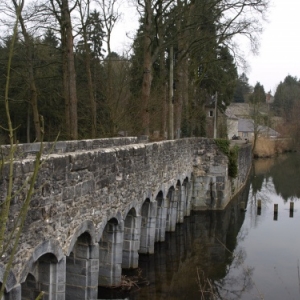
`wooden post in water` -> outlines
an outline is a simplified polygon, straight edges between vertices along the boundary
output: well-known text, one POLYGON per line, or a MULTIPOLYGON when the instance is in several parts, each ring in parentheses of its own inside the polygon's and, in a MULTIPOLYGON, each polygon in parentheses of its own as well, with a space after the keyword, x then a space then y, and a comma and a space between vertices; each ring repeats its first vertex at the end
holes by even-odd
POLYGON ((274 204, 274 220, 277 221, 278 219, 278 204, 274 204))
POLYGON ((294 202, 290 202, 290 213, 289 217, 292 218, 293 218, 294 206, 294 202))
POLYGON ((257 203, 257 215, 261 215, 261 200, 258 200, 257 203))
POLYGON ((261 200, 258 200, 257 203, 257 208, 261 209, 261 200))

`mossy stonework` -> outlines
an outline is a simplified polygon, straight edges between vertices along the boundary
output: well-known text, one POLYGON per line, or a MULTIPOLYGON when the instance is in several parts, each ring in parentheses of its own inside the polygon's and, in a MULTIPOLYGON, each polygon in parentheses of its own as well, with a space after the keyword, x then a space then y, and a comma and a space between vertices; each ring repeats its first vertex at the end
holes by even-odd
POLYGON ((227 156, 229 161, 228 164, 228 175, 233 179, 237 177, 238 175, 238 162, 239 148, 241 148, 237 145, 231 145, 229 140, 221 139, 215 139, 215 141, 219 149, 227 156))
MULTIPOLYGON (((185 216, 189 216, 191 210, 206 209, 223 209, 234 195, 245 183, 251 166, 251 145, 245 145, 238 148, 237 163, 237 174, 234 179, 228 175, 230 159, 219 148, 213 139, 194 138, 148 143, 144 140, 131 138, 119 138, 112 141, 90 140, 57 143, 54 147, 47 145, 54 153, 43 157, 29 211, 8 282, 5 286, 7 299, 33 299, 43 289, 47 298, 56 300, 73 299, 97 299, 98 285, 115 286, 120 285, 122 268, 137 268, 139 253, 154 253, 154 242, 164 242, 166 231, 174 231, 177 223, 182 223, 185 216)), ((16 152, 18 156, 14 164, 14 190, 17 191, 32 171, 34 160, 33 153, 39 150, 37 145, 19 145, 16 152)), ((14 199, 11 207, 10 224, 9 229, 13 225, 22 201, 22 194, 18 194, 14 199)), ((7 187, 7 176, 5 166, 0 183, 0 202, 4 200, 7 187)), ((1 272, 7 259, 3 256, 0 265, 0 284, 3 276, 1 272)))

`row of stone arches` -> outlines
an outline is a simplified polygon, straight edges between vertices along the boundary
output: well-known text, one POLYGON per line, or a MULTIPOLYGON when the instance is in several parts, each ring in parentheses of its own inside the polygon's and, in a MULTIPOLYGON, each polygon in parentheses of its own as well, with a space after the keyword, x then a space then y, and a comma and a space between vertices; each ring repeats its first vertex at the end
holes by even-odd
POLYGON ((134 202, 125 210, 109 217, 99 225, 87 220, 78 227, 65 254, 57 241, 50 240, 39 245, 34 251, 30 260, 22 271, 20 284, 6 285, 5 300, 12 299, 28 300, 35 299, 40 292, 44 292, 44 299, 58 300, 65 299, 69 300, 84 299, 98 299, 98 286, 117 286, 121 284, 122 269, 138 268, 139 253, 154 254, 154 243, 165 241, 165 231, 175 231, 176 223, 183 222, 184 217, 190 215, 192 194, 190 180, 187 176, 183 181, 178 180, 167 188, 162 187, 152 196, 145 197, 143 202, 134 202))

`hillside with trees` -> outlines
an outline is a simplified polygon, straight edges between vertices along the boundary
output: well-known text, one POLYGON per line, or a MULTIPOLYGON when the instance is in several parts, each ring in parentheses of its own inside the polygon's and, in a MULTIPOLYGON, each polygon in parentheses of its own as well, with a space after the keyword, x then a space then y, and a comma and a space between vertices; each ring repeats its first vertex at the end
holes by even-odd
POLYGON ((289 75, 282 81, 281 81, 277 87, 274 97, 274 102, 272 106, 272 110, 274 111, 274 114, 282 119, 282 122, 278 125, 278 129, 284 136, 292 138, 293 143, 299 146, 300 136, 300 122, 299 118, 300 112, 300 83, 299 78, 289 75))
POLYGON ((244 102, 243 98, 247 91, 245 75, 238 76, 239 53, 234 37, 245 35, 255 49, 262 27, 262 21, 268 7, 268 0, 254 1, 250 0, 168 1, 155 1, 149 0, 139 1, 135 4, 140 14, 139 27, 132 45, 132 53, 121 55, 111 49, 111 34, 120 16, 117 8, 118 0, 49 0, 45 1, 3 0, 0 4, 1 15, 0 71, 3 75, 0 79, 0 144, 8 141, 5 129, 6 119, 3 100, 6 77, 7 63, 14 19, 18 16, 18 34, 12 61, 9 91, 9 100, 15 141, 24 142, 40 141, 41 137, 40 115, 44 120, 44 140, 53 140, 59 132, 59 139, 80 139, 117 136, 120 131, 132 135, 157 133, 162 138, 171 138, 183 136, 205 136, 206 117, 204 106, 217 91, 219 98, 218 104, 222 109, 231 102, 234 96, 236 102, 244 102), (239 86, 238 93, 235 86, 239 86))

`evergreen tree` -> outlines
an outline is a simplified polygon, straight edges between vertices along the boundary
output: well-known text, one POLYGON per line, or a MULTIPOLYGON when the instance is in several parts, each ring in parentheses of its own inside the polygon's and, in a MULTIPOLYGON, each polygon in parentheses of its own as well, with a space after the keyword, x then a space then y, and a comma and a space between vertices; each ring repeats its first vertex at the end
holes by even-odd
POLYGON ((254 88, 254 90, 252 94, 250 95, 249 100, 252 104, 265 103, 266 101, 266 94, 263 85, 262 85, 258 82, 257 82, 254 88))
POLYGON ((248 79, 244 72, 239 77, 236 82, 236 86, 233 98, 233 102, 240 103, 244 103, 247 95, 248 95, 250 91, 250 87, 248 83, 248 79))
POLYGON ((275 111, 278 115, 283 117, 287 120, 291 120, 290 119, 292 115, 291 113, 294 107, 297 103, 300 103, 300 84, 299 80, 295 77, 289 75, 285 77, 284 81, 279 84, 277 88, 275 93, 274 106, 275 111))

